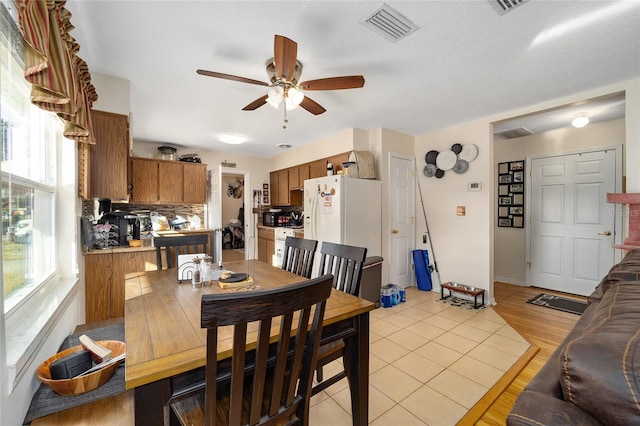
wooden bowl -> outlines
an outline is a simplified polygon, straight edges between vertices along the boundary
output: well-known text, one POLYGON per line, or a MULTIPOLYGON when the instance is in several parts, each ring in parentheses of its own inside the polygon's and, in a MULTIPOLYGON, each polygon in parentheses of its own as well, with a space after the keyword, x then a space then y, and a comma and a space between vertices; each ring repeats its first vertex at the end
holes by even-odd
POLYGON ((129 246, 132 247, 140 247, 143 245, 143 241, 141 240, 129 240, 129 246))
MULTIPOLYGON (((57 359, 79 351, 83 350, 83 346, 79 345, 60 352, 47 359, 38 368, 36 374, 38 379, 58 394, 63 395, 75 395, 84 393, 95 389, 105 384, 111 378, 122 361, 119 361, 87 375, 69 379, 61 379, 55 380, 51 378, 50 371, 50 364, 57 359)), ((96 342, 112 350, 112 358, 125 353, 126 344, 119 341, 104 340, 96 342)))

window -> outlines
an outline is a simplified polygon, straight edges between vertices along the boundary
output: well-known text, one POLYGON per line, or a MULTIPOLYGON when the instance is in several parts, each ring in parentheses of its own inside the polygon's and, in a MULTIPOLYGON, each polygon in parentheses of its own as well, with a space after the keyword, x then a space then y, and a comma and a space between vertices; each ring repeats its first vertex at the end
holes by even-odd
POLYGON ((2 142, 1 177, 3 283, 4 308, 5 315, 15 309, 39 286, 56 275, 55 242, 56 156, 57 140, 62 131, 62 124, 56 115, 33 106, 29 100, 31 85, 23 78, 23 42, 15 24, 3 9, 0 39, 0 75, 2 79, 0 94, 0 117, 2 142))

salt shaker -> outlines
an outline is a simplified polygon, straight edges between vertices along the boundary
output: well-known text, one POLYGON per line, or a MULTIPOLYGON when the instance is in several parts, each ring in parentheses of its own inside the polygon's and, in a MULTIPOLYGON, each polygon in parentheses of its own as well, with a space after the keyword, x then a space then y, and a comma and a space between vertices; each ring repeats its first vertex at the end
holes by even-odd
POLYGON ((201 266, 200 264, 202 259, 200 258, 195 258, 193 259, 194 267, 192 275, 192 284, 194 288, 198 288, 202 286, 202 273, 201 266))
POLYGON ((211 285, 211 267, 212 257, 208 256, 205 256, 203 260, 202 275, 202 282, 204 286, 208 286, 211 285))

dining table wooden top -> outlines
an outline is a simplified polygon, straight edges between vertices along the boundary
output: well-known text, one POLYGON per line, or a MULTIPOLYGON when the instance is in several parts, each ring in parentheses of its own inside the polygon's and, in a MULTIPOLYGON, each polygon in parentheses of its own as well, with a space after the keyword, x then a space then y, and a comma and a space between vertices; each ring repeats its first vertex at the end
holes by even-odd
MULTIPOLYGON (((125 329, 126 351, 125 385, 128 390, 202 367, 206 361, 206 330, 200 327, 202 294, 248 291, 245 287, 222 289, 215 280, 212 285, 194 288, 190 282, 179 283, 177 279, 177 269, 165 269, 158 271, 146 271, 126 274, 125 305, 125 329)), ((253 279, 254 291, 271 289, 303 281, 305 278, 256 260, 225 263, 225 269, 238 273, 248 273, 253 279)), ((323 324, 327 325, 362 314, 374 309, 375 305, 371 302, 333 289, 327 302, 323 324)), ((232 341, 230 334, 220 333, 218 360, 230 358, 232 341)), ((247 339, 255 339, 255 334, 250 330, 247 339)), ((276 322, 271 333, 278 333, 276 322)))

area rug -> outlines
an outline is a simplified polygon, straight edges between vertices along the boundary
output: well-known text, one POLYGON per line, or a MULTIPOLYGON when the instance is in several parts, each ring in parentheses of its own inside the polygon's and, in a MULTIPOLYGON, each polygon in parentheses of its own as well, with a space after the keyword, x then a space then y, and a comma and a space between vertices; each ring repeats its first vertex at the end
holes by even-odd
POLYGON ((437 299, 437 301, 443 303, 447 304, 451 306, 458 307, 475 311, 479 311, 486 308, 486 305, 481 305, 474 309, 474 304, 473 300, 469 300, 465 299, 455 296, 451 296, 444 299, 437 299))
POLYGON ((529 303, 562 311, 574 314, 581 315, 587 307, 587 303, 559 296, 542 293, 527 301, 529 303))
MULTIPOLYGON (((124 378, 125 368, 123 362, 117 369, 113 377, 104 385, 94 390, 83 394, 70 396, 62 396, 55 393, 48 386, 41 384, 33 397, 28 411, 24 420, 24 424, 29 424, 32 420, 70 408, 112 396, 120 393, 125 392, 125 385, 124 378)), ((112 340, 125 341, 124 322, 122 323, 87 331, 80 334, 85 334, 95 340, 112 340)), ((70 347, 79 345, 79 334, 68 336, 59 349, 60 351, 70 347)))

